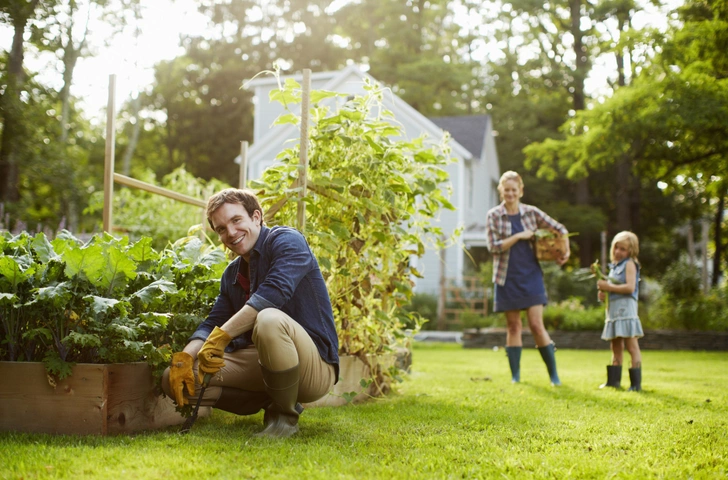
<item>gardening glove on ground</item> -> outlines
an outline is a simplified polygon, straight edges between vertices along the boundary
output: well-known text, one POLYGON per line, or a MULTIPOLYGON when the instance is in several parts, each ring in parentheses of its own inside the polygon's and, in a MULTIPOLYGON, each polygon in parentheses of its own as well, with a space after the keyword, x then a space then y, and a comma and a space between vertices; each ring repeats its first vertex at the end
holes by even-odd
POLYGON ((169 382, 176 404, 181 407, 189 403, 184 394, 185 387, 189 396, 195 395, 195 381, 193 371, 193 365, 194 361, 191 355, 185 352, 173 353, 172 357, 169 375, 169 382))
POLYGON ((225 364, 223 359, 226 346, 230 343, 232 339, 228 334, 218 327, 215 327, 206 340, 198 354, 198 377, 201 384, 205 374, 215 375, 225 364))

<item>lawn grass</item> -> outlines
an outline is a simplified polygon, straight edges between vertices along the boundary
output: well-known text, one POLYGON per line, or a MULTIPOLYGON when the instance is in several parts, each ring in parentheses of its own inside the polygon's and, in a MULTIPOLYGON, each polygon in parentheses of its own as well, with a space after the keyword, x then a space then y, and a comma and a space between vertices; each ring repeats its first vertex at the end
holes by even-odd
MULTIPOLYGON (((559 350, 557 356, 563 387, 550 388, 546 369, 535 349, 523 350, 521 384, 511 385, 504 350, 464 349, 459 345, 415 344, 413 371, 397 389, 397 394, 355 406, 309 409, 301 417, 301 433, 296 437, 281 441, 253 438, 260 429, 262 414, 242 418, 222 412, 199 420, 189 435, 179 436, 176 428, 130 436, 106 437, 0 433, 0 478, 23 479, 46 478, 142 479, 267 478, 371 479, 452 478, 727 478, 728 466, 728 353, 644 351, 643 393, 596 388, 605 380, 609 351, 559 350)), ((623 386, 630 384, 625 368, 623 386)))

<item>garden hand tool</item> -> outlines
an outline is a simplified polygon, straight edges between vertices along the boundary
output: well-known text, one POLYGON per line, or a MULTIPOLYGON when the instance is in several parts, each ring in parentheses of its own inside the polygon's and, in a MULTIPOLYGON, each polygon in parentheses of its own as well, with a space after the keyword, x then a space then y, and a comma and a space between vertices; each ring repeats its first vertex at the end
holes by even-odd
POLYGON ((203 397, 206 389, 212 377, 213 376, 209 374, 205 374, 203 378, 200 392, 195 406, 192 415, 188 417, 181 428, 179 432, 181 434, 185 434, 189 433, 192 427, 196 421, 201 403, 203 397))
POLYGON ((225 364, 223 359, 225 348, 233 339, 223 330, 216 326, 203 345, 198 354, 198 377, 202 383, 203 376, 216 374, 225 364))
POLYGON ((188 395, 194 395, 194 389, 195 381, 192 367, 194 362, 192 356, 185 352, 173 353, 169 375, 169 384, 176 404, 181 407, 189 403, 184 394, 185 388, 188 395))

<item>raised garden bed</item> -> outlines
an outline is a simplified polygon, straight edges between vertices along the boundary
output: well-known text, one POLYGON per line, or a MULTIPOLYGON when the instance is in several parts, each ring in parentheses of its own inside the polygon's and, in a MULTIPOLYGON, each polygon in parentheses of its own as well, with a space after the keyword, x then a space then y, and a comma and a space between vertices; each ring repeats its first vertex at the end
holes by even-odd
MULTIPOLYGON (((4 379, 0 393, 0 430, 36 433, 113 435, 160 428, 183 423, 185 418, 177 412, 171 399, 157 394, 149 365, 145 363, 107 364, 78 364, 74 366, 72 375, 62 380, 55 381, 47 375, 44 364, 35 362, 4 362, 0 363, 0 378, 4 379)), ((200 415, 209 415, 210 408, 200 408, 200 415)))

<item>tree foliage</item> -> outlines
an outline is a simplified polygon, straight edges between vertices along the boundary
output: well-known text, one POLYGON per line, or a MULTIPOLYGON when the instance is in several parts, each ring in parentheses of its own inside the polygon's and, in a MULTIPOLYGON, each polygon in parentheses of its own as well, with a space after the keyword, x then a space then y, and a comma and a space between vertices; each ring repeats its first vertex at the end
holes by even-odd
MULTIPOLYGON (((728 41, 728 18, 721 17, 720 3, 700 2, 686 6, 681 12, 685 23, 666 40, 662 54, 652 68, 643 71, 633 84, 617 91, 611 98, 589 110, 579 112, 561 127, 562 139, 550 139, 531 145, 525 150, 530 165, 537 166, 541 175, 552 176, 561 171, 571 178, 583 177, 589 169, 604 170, 626 158, 633 172, 646 180, 642 184, 643 188, 654 189, 659 180, 669 192, 674 191, 684 196, 691 189, 701 192, 697 209, 692 212, 694 219, 714 208, 727 195, 724 174, 728 168, 728 71, 721 52, 728 41)), ((723 229, 722 209, 717 214, 715 235, 723 229)), ((720 253, 721 241, 716 244, 720 253)))

